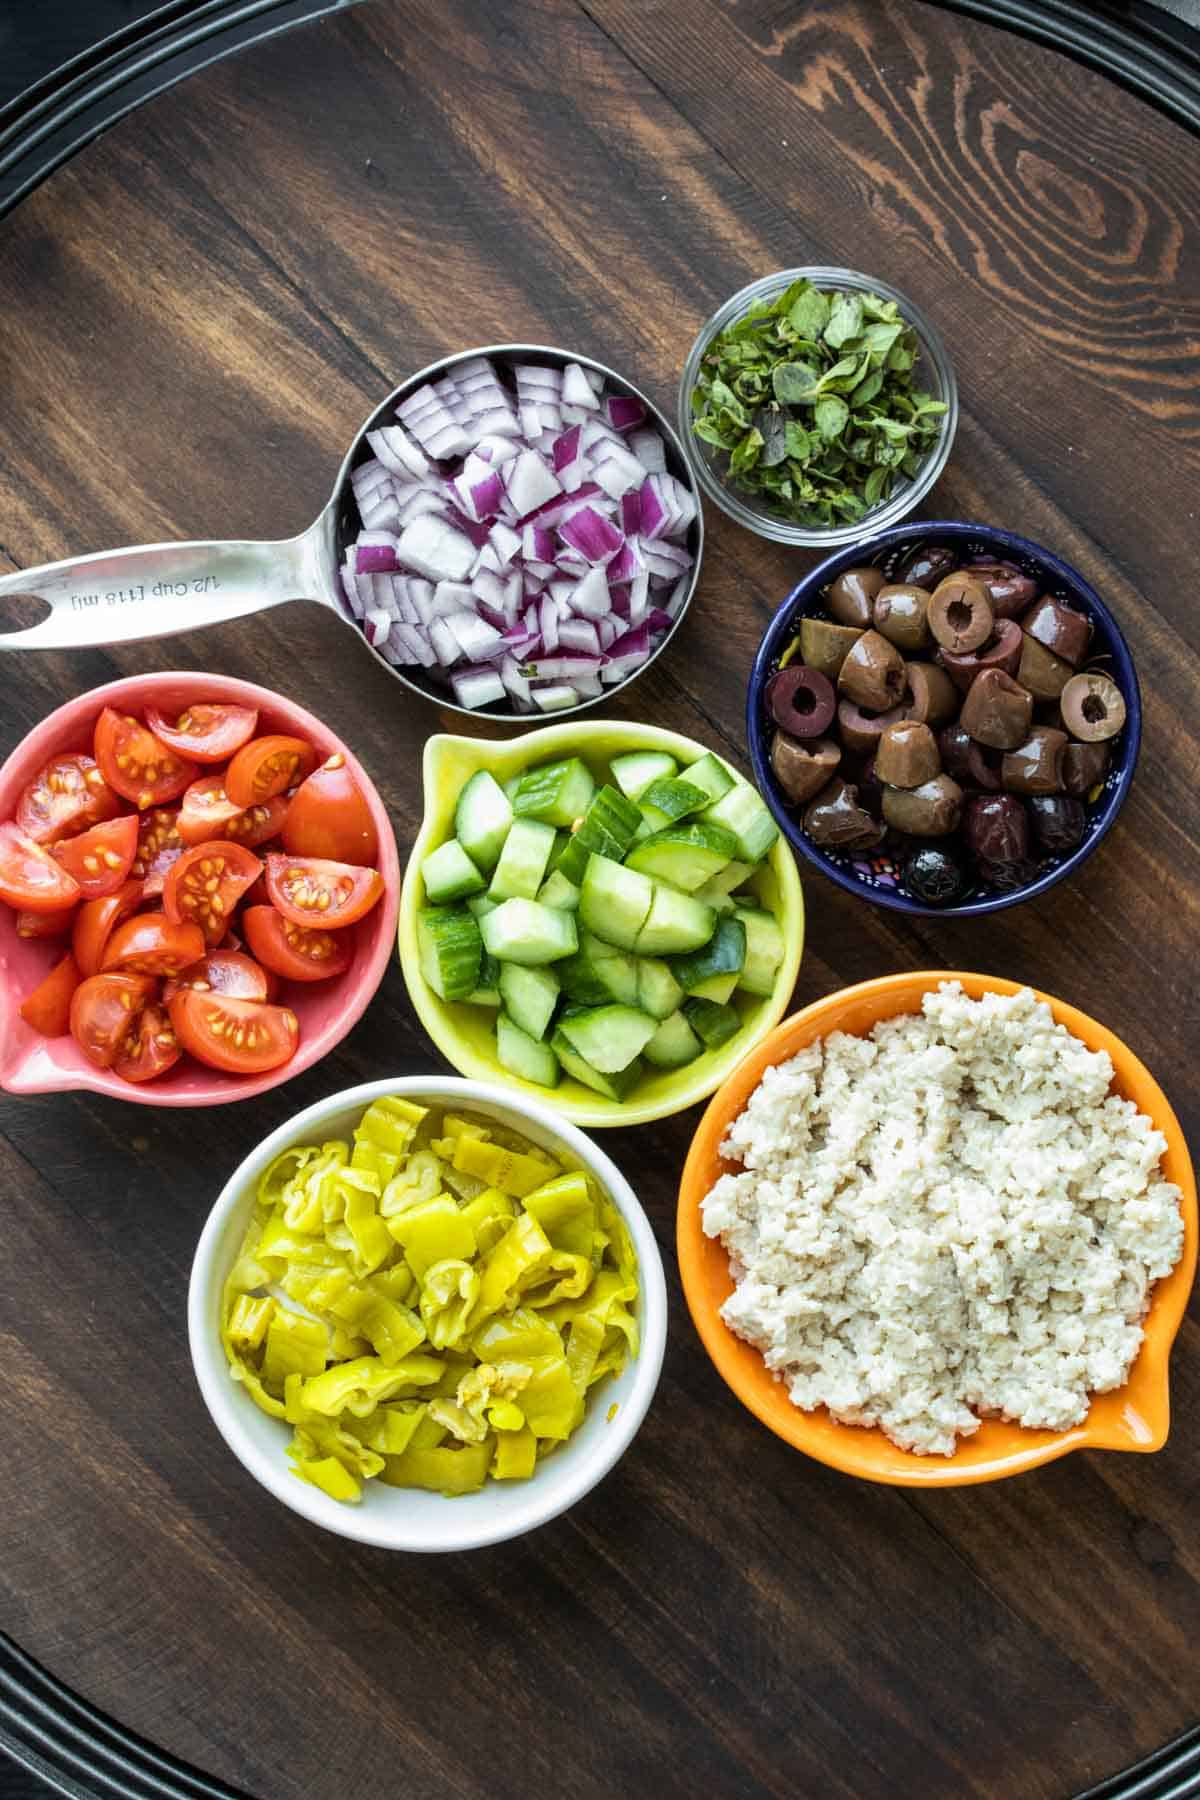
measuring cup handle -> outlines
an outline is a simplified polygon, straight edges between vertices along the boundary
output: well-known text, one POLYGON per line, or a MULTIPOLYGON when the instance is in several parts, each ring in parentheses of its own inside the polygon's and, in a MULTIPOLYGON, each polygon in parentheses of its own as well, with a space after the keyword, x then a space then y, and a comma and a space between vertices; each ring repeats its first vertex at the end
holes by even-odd
POLYGON ((4 632, 0 616, 0 650, 97 647, 171 635, 244 616, 291 599, 304 598, 331 603, 320 574, 313 531, 296 538, 274 542, 180 542, 124 548, 71 559, 0 577, 0 602, 13 595, 33 595, 50 605, 50 613, 26 629, 4 632))

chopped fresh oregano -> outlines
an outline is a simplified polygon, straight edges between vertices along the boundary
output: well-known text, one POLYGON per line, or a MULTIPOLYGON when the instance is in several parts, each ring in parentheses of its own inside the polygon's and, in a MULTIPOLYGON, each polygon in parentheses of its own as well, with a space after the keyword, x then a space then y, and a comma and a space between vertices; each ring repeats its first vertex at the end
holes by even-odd
POLYGON ((912 479, 938 437, 946 404, 915 387, 913 377, 919 354, 918 336, 894 303, 874 295, 820 290, 801 278, 773 300, 760 300, 707 346, 692 399, 693 429, 698 439, 726 454, 729 483, 778 516, 803 527, 818 528, 854 522, 890 496, 896 480, 912 479))

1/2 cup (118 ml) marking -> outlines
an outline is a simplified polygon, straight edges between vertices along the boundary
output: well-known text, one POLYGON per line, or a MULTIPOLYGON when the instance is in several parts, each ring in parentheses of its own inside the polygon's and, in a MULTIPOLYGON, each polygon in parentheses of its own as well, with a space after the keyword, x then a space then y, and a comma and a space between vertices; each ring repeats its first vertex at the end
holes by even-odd
POLYGON ((148 599, 176 597, 181 598, 218 591, 221 585, 219 579, 212 575, 202 575, 186 580, 158 580, 148 587, 144 584, 136 584, 124 589, 75 594, 71 596, 70 604, 73 611, 81 611, 102 605, 112 607, 141 603, 148 599))

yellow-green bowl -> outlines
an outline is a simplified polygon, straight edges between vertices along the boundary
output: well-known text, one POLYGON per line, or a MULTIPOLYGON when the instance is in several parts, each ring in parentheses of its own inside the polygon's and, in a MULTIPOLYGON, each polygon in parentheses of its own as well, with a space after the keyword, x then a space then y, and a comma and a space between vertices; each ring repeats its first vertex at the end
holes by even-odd
POLYGON ((505 1070, 497 1059, 493 1009, 443 1001, 424 980, 419 967, 416 921, 426 900, 421 868, 426 856, 453 835, 456 800, 469 776, 486 767, 501 784, 528 767, 551 758, 579 755, 596 776, 614 755, 637 750, 660 750, 684 762, 697 760, 708 748, 685 736, 657 727, 616 721, 577 722, 544 728, 505 742, 438 734, 427 740, 423 759, 424 819, 405 871, 399 911, 398 942, 401 967, 414 1008, 436 1046, 461 1075, 504 1085, 541 1100, 575 1123, 588 1127, 627 1126, 666 1117, 710 1096, 751 1048, 775 1026, 786 1011, 796 983, 804 938, 804 907, 800 881, 791 851, 780 838, 750 885, 780 922, 786 953, 769 997, 736 996, 744 1026, 727 1042, 680 1069, 649 1074, 626 1101, 614 1101, 565 1076, 553 1091, 525 1081, 505 1070))

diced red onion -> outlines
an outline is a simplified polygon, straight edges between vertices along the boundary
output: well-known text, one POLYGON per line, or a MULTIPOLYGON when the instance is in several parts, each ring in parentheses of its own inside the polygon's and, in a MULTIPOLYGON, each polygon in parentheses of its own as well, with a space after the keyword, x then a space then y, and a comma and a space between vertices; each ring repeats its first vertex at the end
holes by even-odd
POLYGON ((451 676, 451 685, 459 705, 474 710, 504 699, 506 690, 500 677, 496 672, 488 670, 461 674, 456 673, 451 676))
POLYGON ((597 395, 584 369, 578 363, 568 363, 563 370, 561 390, 562 401, 564 405, 592 410, 598 407, 597 395))
MULTIPOLYGON (((602 565, 594 565, 570 590, 569 597, 572 610, 576 615, 598 620, 611 610, 610 590, 606 570, 602 565)), ((554 583, 550 590, 554 592, 554 583)))
POLYGON ((560 535, 572 548, 576 549, 591 563, 607 563, 620 549, 624 541, 621 532, 593 506, 585 504, 561 525, 560 535))
POLYGON ((612 395, 607 400, 605 409, 609 423, 618 431, 625 432, 642 425, 647 415, 644 403, 638 398, 632 396, 612 395))
POLYGON ((596 625, 586 618, 576 617, 570 617, 560 620, 558 627, 558 640, 562 649, 597 655, 600 655, 600 646, 596 625))
POLYGON ((544 653, 549 654, 558 648, 559 636, 559 615, 552 595, 545 595, 539 603, 539 630, 544 653))
POLYGON ((544 713, 566 710, 578 704, 579 695, 575 687, 569 685, 561 684, 531 688, 531 696, 538 709, 544 713))
POLYGON ((397 425, 383 427, 367 434, 367 440, 381 464, 396 475, 421 478, 430 472, 430 464, 423 452, 402 427, 397 425))

